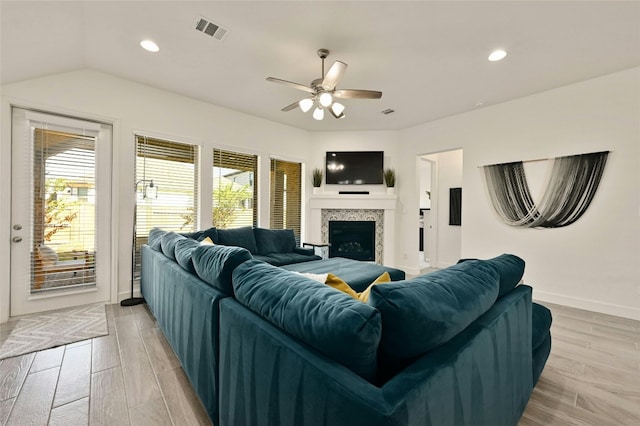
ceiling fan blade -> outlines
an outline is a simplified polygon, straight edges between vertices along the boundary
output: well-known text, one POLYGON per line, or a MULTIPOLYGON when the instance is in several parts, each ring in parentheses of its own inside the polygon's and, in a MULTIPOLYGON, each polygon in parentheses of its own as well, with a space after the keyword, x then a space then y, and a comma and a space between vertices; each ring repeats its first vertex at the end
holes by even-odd
POLYGON ((336 61, 331 67, 324 78, 322 82, 322 86, 325 90, 330 91, 334 89, 342 78, 346 70, 348 65, 345 63, 340 61, 336 61))
POLYGON ((332 94, 334 97, 344 99, 380 99, 382 96, 382 92, 376 91, 367 90, 347 89, 343 89, 341 90, 335 90, 332 94))
POLYGON ((313 89, 307 86, 301 84, 288 81, 272 77, 268 77, 266 80, 271 82, 283 84, 289 86, 298 90, 304 91, 310 93, 314 93, 313 89))
POLYGON ((290 111, 298 107, 299 107, 299 101, 297 101, 293 103, 289 105, 288 105, 281 109, 281 111, 286 112, 290 111))

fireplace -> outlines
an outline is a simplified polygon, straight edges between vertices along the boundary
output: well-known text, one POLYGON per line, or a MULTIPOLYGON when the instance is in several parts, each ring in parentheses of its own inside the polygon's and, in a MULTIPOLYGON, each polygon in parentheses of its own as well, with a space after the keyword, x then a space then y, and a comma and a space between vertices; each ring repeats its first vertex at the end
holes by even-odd
POLYGON ((396 195, 378 194, 360 195, 323 193, 311 196, 309 204, 310 212, 309 222, 310 226, 308 240, 312 241, 329 242, 329 221, 375 221, 375 263, 388 266, 395 266, 395 230, 396 224, 395 215, 397 200, 396 195))
POLYGON ((376 233, 376 221, 352 221, 332 220, 328 222, 329 243, 331 244, 329 250, 329 257, 342 257, 362 261, 376 261, 376 243, 375 239, 376 233))

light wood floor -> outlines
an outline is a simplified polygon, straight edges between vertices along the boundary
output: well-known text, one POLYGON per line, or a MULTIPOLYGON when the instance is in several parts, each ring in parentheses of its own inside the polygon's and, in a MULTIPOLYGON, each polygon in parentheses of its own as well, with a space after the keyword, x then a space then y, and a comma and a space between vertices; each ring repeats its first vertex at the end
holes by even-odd
MULTIPOLYGON (((211 424, 172 351, 145 305, 125 308, 111 304, 107 309, 110 335, 36 353, 0 361, 0 424, 5 425, 168 425, 211 424)), ((552 352, 519 425, 592 425, 597 426, 640 425, 640 322, 545 303, 552 310, 554 318, 552 329, 552 352)), ((5 339, 14 325, 15 321, 0 326, 0 343, 5 339)))
POLYGON ((559 425, 630 426, 640 425, 640 322, 547 303, 542 303, 552 311, 553 319, 552 330, 552 350, 542 375, 534 390, 526 410, 519 426, 540 425, 559 425))
MULTIPOLYGON (((126 307, 107 305, 107 318, 110 335, 0 361, 0 425, 62 425, 66 426, 85 425, 211 425, 208 417, 175 356, 146 305, 126 307)), ((0 343, 5 340, 16 321, 0 325, 0 343)))

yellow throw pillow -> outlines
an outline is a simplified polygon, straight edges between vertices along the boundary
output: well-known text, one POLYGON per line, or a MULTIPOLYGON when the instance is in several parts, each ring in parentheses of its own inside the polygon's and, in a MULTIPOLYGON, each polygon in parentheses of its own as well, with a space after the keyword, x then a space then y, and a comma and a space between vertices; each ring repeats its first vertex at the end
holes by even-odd
POLYGON ((329 273, 326 279, 325 284, 333 288, 343 292, 356 299, 358 299, 357 294, 348 284, 338 277, 333 274, 329 273))
POLYGON ((206 237, 206 238, 201 241, 200 240, 200 245, 215 245, 211 238, 210 237, 206 237))
POLYGON ((347 294, 355 299, 359 300, 364 303, 367 303, 370 295, 371 288, 375 285, 392 281, 388 272, 384 272, 372 283, 363 291, 359 293, 355 292, 348 284, 338 277, 333 274, 329 273, 325 282, 328 285, 333 288, 343 292, 347 294))
POLYGON ((369 298, 372 287, 379 284, 391 282, 390 274, 386 271, 382 274, 371 284, 363 291, 357 294, 360 301, 367 303, 369 298))

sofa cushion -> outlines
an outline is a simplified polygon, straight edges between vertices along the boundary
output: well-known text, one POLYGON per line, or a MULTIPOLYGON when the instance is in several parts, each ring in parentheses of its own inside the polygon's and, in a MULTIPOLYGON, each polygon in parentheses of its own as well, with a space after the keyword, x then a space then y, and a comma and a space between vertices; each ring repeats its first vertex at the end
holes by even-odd
POLYGON ((252 257, 248 250, 243 248, 234 246, 212 245, 200 245, 193 251, 192 258, 196 274, 204 281, 216 288, 227 294, 232 295, 233 291, 231 280, 233 270, 239 265, 252 257))
POLYGON ((532 349, 534 350, 540 346, 545 340, 549 333, 552 322, 552 318, 551 311, 544 306, 537 303, 532 303, 532 349))
POLYGON ((192 256, 193 252, 200 244, 196 240, 189 238, 185 238, 177 241, 175 245, 175 255, 177 263, 184 269, 193 274, 196 274, 195 268, 192 261, 192 256))
POLYGON ((272 253, 288 253, 292 252, 296 246, 294 231, 291 229, 274 230, 261 228, 253 228, 257 249, 257 254, 264 255, 272 253))
MULTIPOLYGON (((523 276, 525 267, 525 261, 517 256, 510 254, 502 254, 502 255, 486 260, 498 269, 500 276, 500 288, 498 297, 501 297, 513 289, 519 283, 523 276)), ((462 259, 457 263, 460 263, 471 260, 478 260, 476 259, 462 259)))
POLYGON ((150 230, 148 240, 148 245, 153 249, 157 251, 162 251, 161 246, 161 240, 162 236, 167 232, 157 227, 155 227, 150 230))
POLYGON ((163 253, 172 260, 176 260, 175 253, 175 246, 178 241, 187 238, 175 232, 170 231, 164 234, 161 238, 161 248, 163 253))
POLYGON ((452 338, 490 308, 497 298, 499 287, 499 276, 496 267, 487 262, 475 260, 463 263, 409 280, 394 282, 372 287, 369 303, 381 312, 383 331, 380 349, 387 359, 394 361, 410 359, 427 352, 452 338))
POLYGON ((321 259, 318 257, 319 260, 284 265, 283 268, 292 271, 318 273, 332 273, 338 276, 346 282, 354 291, 359 292, 364 290, 379 276, 384 272, 388 272, 392 281, 397 281, 405 279, 405 272, 399 269, 387 267, 380 265, 343 258, 337 257, 326 259, 321 259))
POLYGON ((321 259, 321 256, 300 254, 291 252, 293 253, 271 253, 267 255, 255 255, 254 257, 259 260, 269 263, 275 266, 281 266, 294 264, 299 263, 312 261, 321 259))
POLYGON ((375 382, 377 365, 377 349, 381 334, 380 313, 375 309, 327 286, 298 274, 255 260, 251 260, 239 266, 233 273, 233 283, 236 299, 242 304, 271 323, 320 352, 344 365, 368 381, 375 382))
POLYGON ((201 230, 193 232, 187 233, 182 233, 180 234, 195 240, 201 241, 207 237, 209 237, 214 243, 217 239, 217 230, 214 226, 205 230, 201 230))
POLYGON ((241 228, 225 229, 217 229, 217 239, 213 239, 214 243, 230 246, 238 246, 247 249, 252 254, 257 254, 257 247, 252 227, 239 227, 241 228))

